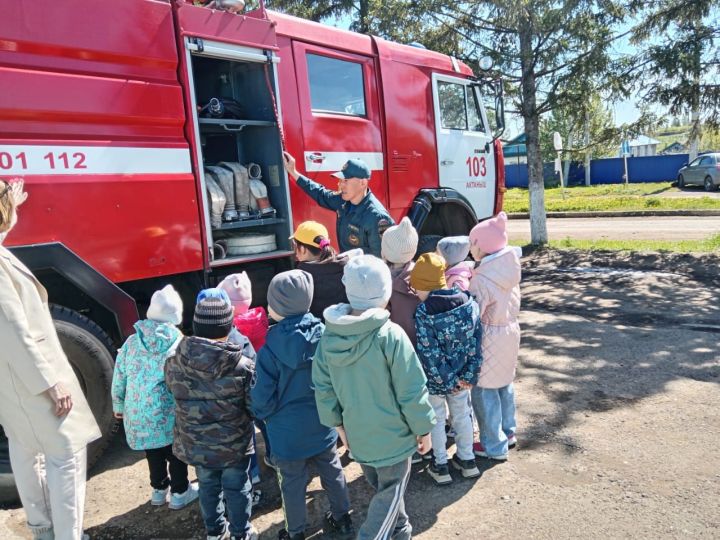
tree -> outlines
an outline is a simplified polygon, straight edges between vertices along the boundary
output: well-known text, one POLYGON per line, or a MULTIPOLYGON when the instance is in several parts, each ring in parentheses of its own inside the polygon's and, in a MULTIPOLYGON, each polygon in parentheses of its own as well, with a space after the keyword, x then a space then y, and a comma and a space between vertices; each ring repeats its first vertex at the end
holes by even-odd
POLYGON ((634 0, 633 10, 640 23, 633 28, 632 40, 642 49, 636 59, 640 95, 648 103, 657 103, 668 106, 671 114, 680 116, 685 110, 690 110, 690 132, 691 160, 697 150, 704 123, 712 127, 720 127, 720 0, 696 0, 689 2, 682 0, 634 0))
POLYGON ((556 156, 552 141, 552 134, 557 131, 561 134, 565 143, 564 155, 567 159, 578 160, 588 151, 595 155, 605 156, 611 154, 617 145, 619 136, 618 129, 614 126, 612 114, 603 104, 599 94, 593 94, 584 102, 579 102, 571 108, 558 108, 554 110, 545 118, 541 120, 540 133, 542 161, 552 161, 556 156), (589 142, 584 140, 586 122, 588 126, 589 142))
POLYGON ((620 80, 607 76, 617 68, 611 56, 610 46, 619 36, 612 28, 625 15, 619 0, 571 0, 563 3, 552 0, 505 0, 457 2, 446 0, 393 1, 365 0, 351 7, 345 2, 278 0, 271 5, 299 15, 321 15, 320 4, 334 16, 351 14, 354 19, 353 28, 404 42, 419 41, 428 47, 460 58, 473 66, 479 57, 489 55, 496 61, 496 74, 502 76, 510 96, 523 119, 527 140, 531 226, 531 242, 542 245, 548 241, 545 213, 540 132, 540 119, 557 108, 568 107, 594 91, 606 94, 613 92, 627 93, 627 88, 620 80))

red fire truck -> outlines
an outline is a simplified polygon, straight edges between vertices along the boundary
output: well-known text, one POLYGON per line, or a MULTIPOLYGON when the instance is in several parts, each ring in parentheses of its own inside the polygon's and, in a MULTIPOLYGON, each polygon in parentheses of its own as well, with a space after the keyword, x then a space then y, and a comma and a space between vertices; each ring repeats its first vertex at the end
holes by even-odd
MULTIPOLYGON (((421 235, 421 251, 443 235, 466 233, 477 222, 501 210, 504 179, 502 152, 482 104, 488 94, 496 100, 495 124, 502 124, 502 102, 497 83, 474 77, 470 68, 452 57, 259 9, 240 15, 195 6, 188 0, 124 0, 116 2, 22 0, 4 3, 0 20, 0 178, 24 177, 30 198, 22 208, 19 223, 5 241, 48 288, 59 335, 105 435, 114 428, 109 397, 114 353, 148 305, 151 292, 171 282, 186 300, 188 320, 197 291, 240 269, 250 273, 257 305, 264 301, 266 285, 274 274, 293 265, 289 237, 295 224, 313 218, 334 231, 335 214, 317 207, 286 175, 282 165, 282 147, 297 157, 301 171, 326 186, 336 186, 330 175, 350 157, 362 157, 372 168, 371 190, 397 220, 408 214, 421 235)), ((0 440, 0 478, 11 481, 5 445, 0 440)), ((90 450, 97 457, 102 441, 90 450)))

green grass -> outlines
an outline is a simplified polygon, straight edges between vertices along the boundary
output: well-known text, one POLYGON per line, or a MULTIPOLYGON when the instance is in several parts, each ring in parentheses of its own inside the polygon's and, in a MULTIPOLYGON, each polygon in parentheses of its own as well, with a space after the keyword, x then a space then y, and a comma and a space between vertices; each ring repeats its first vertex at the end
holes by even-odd
POLYGON ((720 253, 720 233, 703 240, 660 241, 650 240, 580 240, 568 238, 558 241, 551 241, 548 246, 558 249, 601 250, 620 251, 653 252, 662 251, 688 253, 692 252, 705 253, 720 253))
MULTIPOLYGON (((677 188, 671 187, 669 182, 657 183, 618 185, 578 186, 565 189, 565 199, 561 188, 545 188, 546 210, 566 212, 579 211, 623 211, 720 209, 720 199, 708 197, 659 197, 662 192, 680 192, 677 188)), ((507 212, 528 212, 528 190, 524 188, 513 188, 506 191, 503 208, 507 212)))

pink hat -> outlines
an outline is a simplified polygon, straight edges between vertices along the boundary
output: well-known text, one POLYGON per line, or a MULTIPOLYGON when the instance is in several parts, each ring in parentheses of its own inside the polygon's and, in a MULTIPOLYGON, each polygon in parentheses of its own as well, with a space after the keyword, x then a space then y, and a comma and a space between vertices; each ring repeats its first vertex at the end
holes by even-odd
POLYGON ((217 287, 222 289, 227 293, 232 305, 235 309, 235 315, 242 314, 247 312, 252 302, 252 290, 251 283, 246 272, 244 272, 227 276, 217 287))
POLYGON ((500 212, 497 216, 477 224, 471 231, 469 235, 471 245, 475 246, 483 252, 487 254, 492 254, 497 252, 507 246, 508 240, 506 230, 507 216, 505 212, 500 212))

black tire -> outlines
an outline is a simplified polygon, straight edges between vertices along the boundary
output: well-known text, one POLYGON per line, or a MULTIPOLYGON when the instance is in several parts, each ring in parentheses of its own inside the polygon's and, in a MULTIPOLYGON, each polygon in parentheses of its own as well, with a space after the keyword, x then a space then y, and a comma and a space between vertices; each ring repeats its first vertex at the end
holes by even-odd
MULTIPOLYGON (((114 362, 114 348, 108 335, 96 324, 85 316, 62 306, 51 305, 51 311, 60 342, 73 368, 102 433, 102 438, 88 446, 88 467, 92 466, 100 457, 110 441, 116 425, 112 412, 111 390, 114 362)), ((14 501, 17 496, 9 467, 9 461, 7 451, 7 442, 4 433, 0 433, 0 503, 14 501)))
POLYGON ((704 188, 706 192, 712 192, 716 191, 718 187, 714 185, 713 179, 709 176, 707 176, 704 180, 704 188))
POLYGON ((677 186, 679 189, 683 189, 685 186, 685 181, 683 176, 682 174, 678 176, 677 182, 677 186))
POLYGON ((442 235, 423 235, 419 237, 418 246, 416 256, 422 255, 422 254, 435 251, 437 247, 438 242, 445 236, 442 235))

